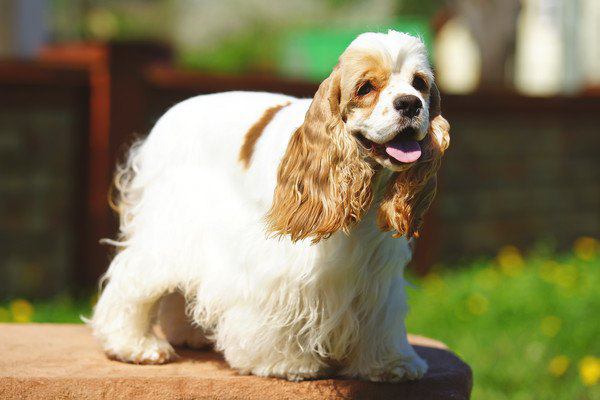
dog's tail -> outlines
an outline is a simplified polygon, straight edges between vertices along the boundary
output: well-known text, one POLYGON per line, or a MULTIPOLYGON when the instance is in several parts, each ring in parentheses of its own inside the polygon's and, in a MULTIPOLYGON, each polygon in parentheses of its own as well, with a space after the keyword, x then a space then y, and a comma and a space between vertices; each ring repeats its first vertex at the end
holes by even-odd
POLYGON ((124 162, 117 164, 116 170, 113 181, 108 193, 108 202, 110 206, 119 216, 119 234, 117 240, 107 239, 102 239, 101 242, 113 245, 119 248, 126 246, 128 240, 131 236, 133 227, 132 225, 140 206, 143 192, 143 185, 138 178, 141 165, 142 154, 141 149, 144 142, 143 138, 135 141, 129 149, 125 158, 124 162))

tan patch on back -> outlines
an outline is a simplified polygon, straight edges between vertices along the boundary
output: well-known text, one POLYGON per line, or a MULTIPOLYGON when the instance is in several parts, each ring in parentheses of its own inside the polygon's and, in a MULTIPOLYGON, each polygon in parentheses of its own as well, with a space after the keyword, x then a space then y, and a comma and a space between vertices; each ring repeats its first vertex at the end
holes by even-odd
POLYGON ((265 128, 275 116, 278 111, 290 104, 288 101, 287 103, 271 107, 266 110, 261 117, 248 131, 245 136, 244 141, 240 149, 239 156, 239 161, 243 163, 245 170, 249 167, 254 150, 255 145, 265 128))

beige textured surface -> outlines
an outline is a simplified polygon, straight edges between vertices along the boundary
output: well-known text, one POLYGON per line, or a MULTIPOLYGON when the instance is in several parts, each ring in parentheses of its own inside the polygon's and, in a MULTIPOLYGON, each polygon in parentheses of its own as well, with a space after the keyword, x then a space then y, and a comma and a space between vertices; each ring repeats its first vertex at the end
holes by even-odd
POLYGON ((0 324, 0 399, 238 399, 301 399, 368 398, 429 399, 468 399, 472 383, 470 368, 438 342, 428 338, 410 337, 420 355, 428 361, 431 369, 421 381, 396 384, 380 384, 340 379, 327 379, 294 383, 283 380, 239 375, 228 367, 220 356, 212 352, 203 352, 179 349, 180 360, 170 364, 158 366, 129 365, 106 359, 92 337, 88 328, 81 325, 19 324, 0 324))

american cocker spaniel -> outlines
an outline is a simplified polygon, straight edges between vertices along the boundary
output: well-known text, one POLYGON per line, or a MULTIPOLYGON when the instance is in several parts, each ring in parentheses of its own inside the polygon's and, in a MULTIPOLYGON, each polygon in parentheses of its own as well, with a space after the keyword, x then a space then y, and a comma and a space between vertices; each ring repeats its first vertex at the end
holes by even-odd
POLYGON ((300 380, 333 375, 376 381, 418 379, 428 367, 408 343, 404 321, 407 311, 403 270, 412 257, 411 244, 434 197, 437 171, 449 141, 449 123, 440 115, 440 99, 424 45, 418 38, 394 31, 359 35, 340 56, 339 62, 311 100, 276 94, 253 92, 230 92, 198 96, 174 106, 158 121, 148 137, 131 148, 127 162, 119 168, 115 178, 116 195, 113 204, 120 216, 119 240, 108 241, 119 248, 104 278, 105 285, 90 323, 108 356, 125 362, 159 364, 176 357, 172 345, 200 348, 209 345, 222 352, 229 365, 241 373, 300 380), (157 316, 167 340, 156 335, 152 327, 157 316))

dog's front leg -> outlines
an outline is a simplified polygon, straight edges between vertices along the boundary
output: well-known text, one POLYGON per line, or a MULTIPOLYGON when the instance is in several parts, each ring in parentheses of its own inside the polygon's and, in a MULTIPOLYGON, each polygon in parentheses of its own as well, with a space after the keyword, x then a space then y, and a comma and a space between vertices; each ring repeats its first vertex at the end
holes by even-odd
POLYGON ((396 382, 406 380, 413 380, 420 379, 426 373, 428 366, 425 360, 422 359, 408 342, 406 335, 406 331, 404 329, 393 335, 396 336, 394 345, 390 347, 390 352, 384 355, 380 355, 379 359, 374 362, 369 369, 363 370, 357 375, 361 379, 377 382, 396 382))
MULTIPOLYGON (((325 375, 329 372, 323 360, 308 349, 300 345, 301 339, 297 337, 296 332, 278 322, 278 316, 265 313, 264 308, 260 308, 250 304, 241 304, 228 310, 221 318, 216 335, 216 348, 224 353, 225 358, 232 367, 237 369, 241 374, 251 374, 259 376, 284 378, 293 381, 298 381, 317 378, 325 375)), ((285 315, 281 315, 280 322, 285 315)))
POLYGON ((361 326, 361 339, 357 347, 353 352, 347 366, 341 371, 341 375, 365 380, 381 382, 395 382, 403 380, 413 380, 421 378, 427 372, 427 363, 415 351, 408 341, 406 329, 404 321, 408 310, 405 297, 403 277, 397 277, 391 286, 380 312, 361 326))

